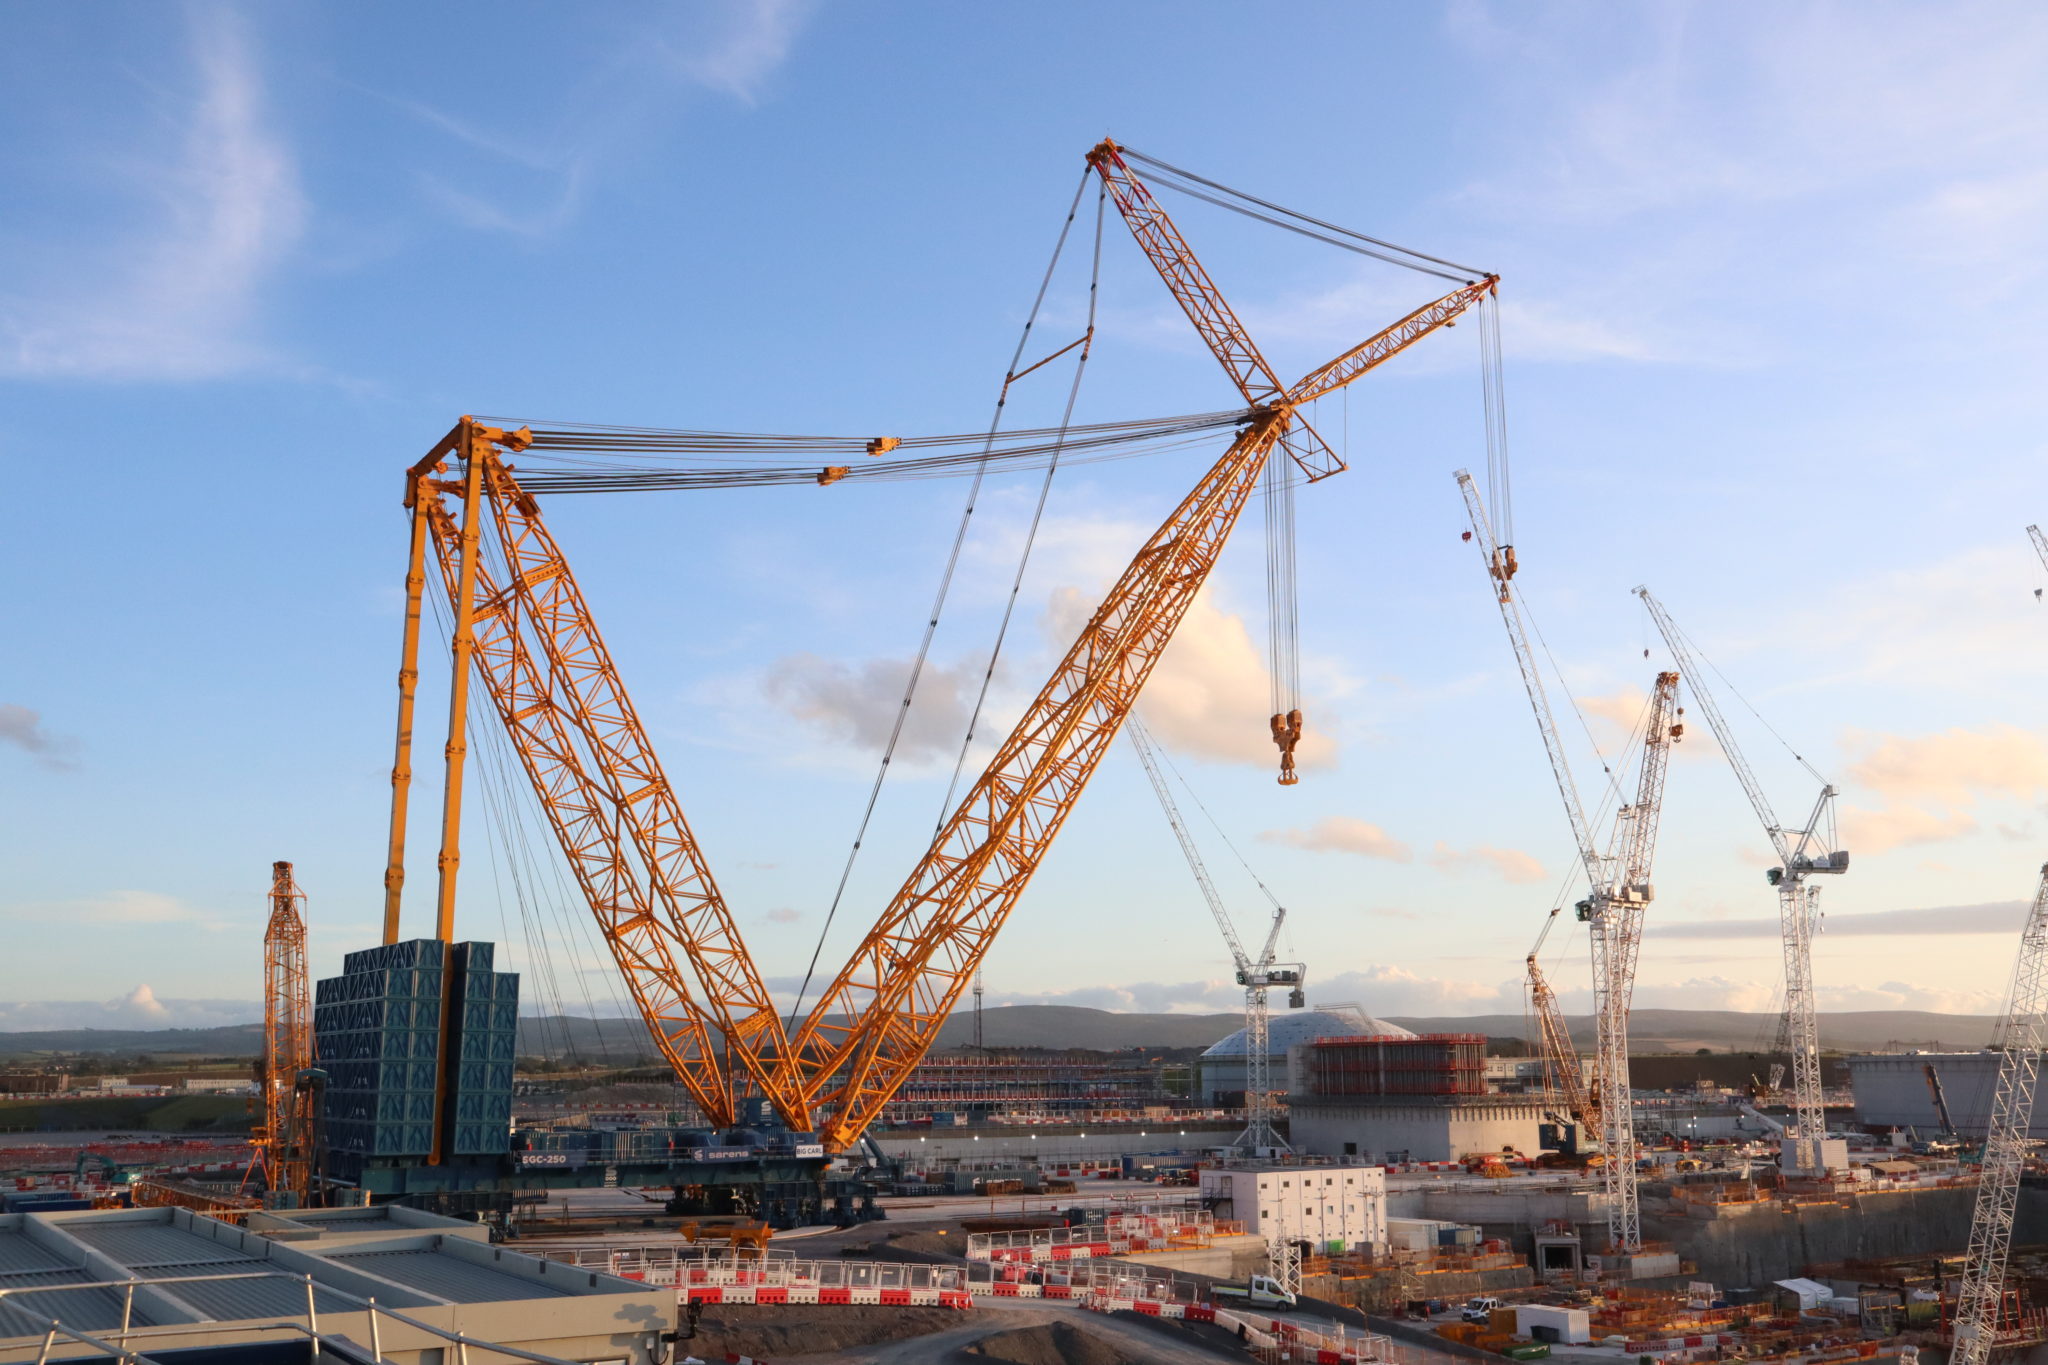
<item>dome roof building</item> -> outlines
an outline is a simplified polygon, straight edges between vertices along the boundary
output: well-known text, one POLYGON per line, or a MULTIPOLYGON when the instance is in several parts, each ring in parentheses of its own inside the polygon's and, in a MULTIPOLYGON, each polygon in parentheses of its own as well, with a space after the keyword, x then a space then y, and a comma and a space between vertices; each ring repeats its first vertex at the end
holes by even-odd
MULTIPOLYGON (((1289 1048, 1323 1038, 1365 1036, 1414 1037, 1412 1031, 1373 1017, 1355 1005, 1341 1004, 1296 1011, 1275 1011, 1269 1017, 1268 1040, 1271 1074, 1276 1090, 1286 1087, 1289 1048)), ((1245 1030, 1240 1028, 1203 1051, 1197 1064, 1198 1092, 1215 1103, 1216 1096, 1240 1095, 1246 1089, 1245 1030)))

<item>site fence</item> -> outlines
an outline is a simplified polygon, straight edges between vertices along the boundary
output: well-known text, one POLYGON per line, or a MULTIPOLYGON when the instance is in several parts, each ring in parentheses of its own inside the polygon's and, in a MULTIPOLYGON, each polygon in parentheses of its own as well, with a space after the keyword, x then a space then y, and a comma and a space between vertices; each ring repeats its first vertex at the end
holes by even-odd
POLYGON ((971 1297, 966 1269, 958 1266, 809 1258, 773 1252, 765 1256, 735 1255, 727 1244, 639 1245, 546 1248, 537 1252, 549 1259, 659 1286, 674 1287, 684 1303, 802 1303, 854 1305, 970 1307, 971 1297))
POLYGON ((968 1234, 966 1256, 970 1261, 1038 1263, 1128 1254, 1132 1252, 1207 1248, 1219 1236, 1243 1235, 1244 1223, 1233 1220, 1218 1221, 1205 1209, 1163 1215, 1111 1214, 1102 1222, 1077 1226, 968 1234))

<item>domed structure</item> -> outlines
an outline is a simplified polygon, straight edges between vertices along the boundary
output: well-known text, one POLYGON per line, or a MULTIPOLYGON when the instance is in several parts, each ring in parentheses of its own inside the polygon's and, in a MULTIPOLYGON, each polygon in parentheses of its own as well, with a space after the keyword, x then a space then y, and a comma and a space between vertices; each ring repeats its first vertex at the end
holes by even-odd
MULTIPOLYGON (((1412 1031, 1368 1015, 1355 1005, 1334 1005, 1299 1011, 1275 1011, 1269 1016, 1268 1041, 1270 1076, 1275 1089, 1286 1089, 1288 1050, 1296 1045, 1330 1037, 1374 1036, 1415 1037, 1412 1031)), ((1245 1030, 1240 1028, 1202 1052, 1197 1064, 1197 1091, 1213 1103, 1219 1095, 1241 1094, 1246 1089, 1245 1030)))

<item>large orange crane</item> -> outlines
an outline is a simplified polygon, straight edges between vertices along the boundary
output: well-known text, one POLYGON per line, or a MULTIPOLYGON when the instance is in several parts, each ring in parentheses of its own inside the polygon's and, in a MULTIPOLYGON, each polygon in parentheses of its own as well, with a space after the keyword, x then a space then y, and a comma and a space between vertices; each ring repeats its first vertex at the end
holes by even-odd
POLYGON ((830 1151, 855 1143, 921 1060, 1063 825, 1221 552, 1275 448, 1285 450, 1314 480, 1343 467, 1297 412, 1300 405, 1338 390, 1494 293, 1496 277, 1474 279, 1320 366, 1293 387, 1282 386, 1175 227, 1110 142, 1089 156, 1141 247, 1252 407, 1234 441, 1143 544, 875 924, 793 1034, 786 1032, 562 554, 507 457, 549 447, 549 432, 508 431, 464 417, 407 475, 413 526, 395 764, 385 939, 398 937, 420 605, 429 545, 453 611, 451 690, 438 891, 438 934, 450 943, 457 873, 468 677, 474 669, 507 732, 655 1043, 713 1124, 733 1122, 739 1084, 756 1086, 794 1131, 818 1130, 830 1151))

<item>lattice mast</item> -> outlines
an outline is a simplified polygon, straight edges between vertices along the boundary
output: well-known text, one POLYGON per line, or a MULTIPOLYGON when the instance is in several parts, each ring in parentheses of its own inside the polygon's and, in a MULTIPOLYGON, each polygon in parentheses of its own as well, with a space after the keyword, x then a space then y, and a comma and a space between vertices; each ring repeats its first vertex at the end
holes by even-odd
POLYGON ((303 894, 295 884, 291 862, 274 862, 269 915, 265 932, 265 981, 263 1109, 257 1141, 271 1191, 292 1193, 302 1205, 310 1194, 312 1157, 309 1127, 297 1083, 300 1073, 312 1067, 314 1054, 303 894))
POLYGON ((1607 1160, 1601 1169, 1609 1204, 1610 1241, 1615 1250, 1631 1254, 1642 1249, 1636 1168, 1637 1154, 1629 1060, 1628 1024, 1645 912, 1654 894, 1651 873, 1670 744, 1682 734, 1675 701, 1679 674, 1664 671, 1657 676, 1642 750, 1636 802, 1617 811, 1611 852, 1606 864, 1615 878, 1596 886, 1577 911, 1588 925, 1592 949, 1596 1020, 1597 1100, 1607 1160))
POLYGON ((1648 610, 1770 841, 1780 864, 1765 874, 1778 893, 1785 982, 1785 1004, 1782 1035, 1791 1060, 1793 1120, 1782 1159, 1788 1172, 1818 1174, 1825 1169, 1821 1144, 1826 1135, 1816 997, 1813 983, 1812 942, 1818 923, 1819 887, 1808 880, 1813 874, 1843 874, 1850 864, 1848 851, 1833 848, 1835 788, 1824 785, 1803 828, 1782 826, 1705 681, 1705 675, 1665 607, 1645 586, 1635 590, 1648 610))
POLYGON ((2014 974, 2010 1008, 2002 1040, 2003 1049, 1985 1145, 1962 1286, 1959 1293, 1950 1365, 1986 1365, 1997 1347, 2006 1296, 2005 1280, 2020 1181, 2030 1142, 2029 1135, 2044 1044, 2048 1044, 2048 865, 2043 865, 2040 882, 2023 931, 2014 974))
POLYGON ((1276 986, 1289 989, 1298 1005, 1306 972, 1303 963, 1276 964, 1277 943, 1287 914, 1284 906, 1275 905, 1267 937, 1256 960, 1247 953, 1186 824, 1158 762, 1152 737, 1135 715, 1127 721, 1126 732, 1205 901, 1221 931, 1234 963, 1237 981, 1245 990, 1246 1127, 1234 1146, 1253 1154, 1263 1149, 1292 1150, 1273 1125, 1269 991, 1276 986))
POLYGON ((1471 524, 1471 537, 1481 554, 1589 883, 1590 895, 1577 909, 1591 931, 1596 1008, 1596 1060, 1599 1137, 1606 1156, 1600 1169, 1606 1201, 1610 1249, 1628 1255, 1641 1249, 1632 1099, 1628 1058, 1627 1021, 1643 912, 1652 893, 1648 875, 1660 815, 1666 746, 1680 734, 1672 698, 1678 675, 1659 674, 1644 748, 1637 803, 1619 813, 1610 850, 1603 854, 1594 841, 1511 583, 1516 570, 1513 553, 1498 544, 1471 474, 1462 470, 1456 475, 1471 524))

